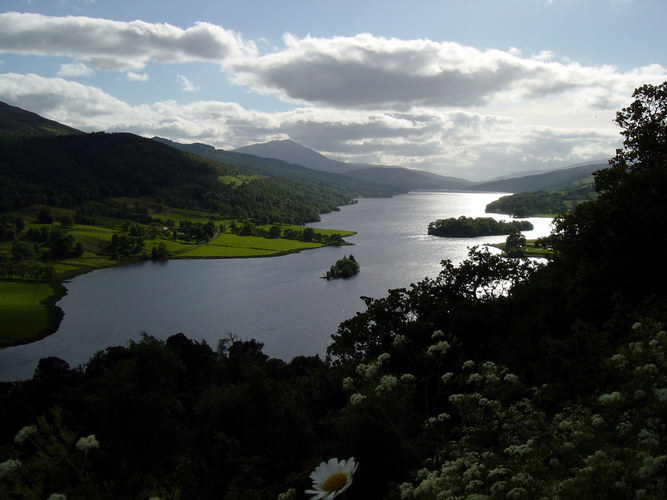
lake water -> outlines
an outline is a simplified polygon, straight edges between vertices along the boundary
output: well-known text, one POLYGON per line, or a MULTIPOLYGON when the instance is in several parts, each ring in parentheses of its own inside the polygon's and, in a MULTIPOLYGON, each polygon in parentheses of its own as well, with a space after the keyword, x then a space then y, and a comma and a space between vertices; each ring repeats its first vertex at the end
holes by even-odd
MULTIPOLYGON (((162 339, 181 331, 194 340, 204 340, 213 347, 230 332, 242 339, 255 339, 264 344, 264 353, 287 360, 299 355, 324 354, 339 324, 365 308, 361 296, 384 297, 389 289, 403 287, 439 273, 441 260, 449 259, 456 263, 466 258, 469 246, 505 241, 505 236, 464 239, 442 238, 427 235, 428 223, 439 218, 466 216, 485 216, 485 205, 503 195, 498 193, 458 193, 431 191, 417 191, 387 199, 360 199, 357 204, 341 207, 341 211, 321 216, 323 220, 311 226, 356 231, 356 235, 346 239, 355 246, 327 247, 278 257, 247 259, 172 260, 159 263, 151 262, 94 271, 64 283, 69 293, 58 302, 65 314, 59 329, 55 334, 35 343, 0 350, 0 381, 31 378, 39 358, 56 355, 74 366, 85 363, 95 352, 139 338, 142 331, 162 339), (362 271, 351 279, 327 281, 320 278, 337 259, 353 253, 362 271)), ((523 234, 531 238, 550 234, 550 219, 530 218, 536 229, 523 234)), ((504 220, 508 216, 493 216, 504 220)))

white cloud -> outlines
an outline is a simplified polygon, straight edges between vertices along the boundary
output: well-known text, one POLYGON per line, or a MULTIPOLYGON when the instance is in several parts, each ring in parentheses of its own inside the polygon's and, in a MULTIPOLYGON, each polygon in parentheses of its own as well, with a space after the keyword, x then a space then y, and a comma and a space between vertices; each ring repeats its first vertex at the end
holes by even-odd
POLYGON ((483 51, 451 42, 388 39, 364 34, 352 37, 314 38, 309 36, 301 39, 286 34, 284 50, 257 57, 229 60, 225 65, 232 73, 232 78, 237 84, 247 86, 260 93, 272 94, 286 100, 323 106, 405 110, 414 107, 481 107, 509 101, 517 103, 533 103, 547 96, 566 96, 570 99, 582 90, 595 89, 610 96, 627 95, 639 84, 667 77, 667 70, 657 65, 622 74, 610 66, 583 66, 569 61, 555 62, 550 52, 544 51, 532 57, 523 57, 516 49, 483 51))
POLYGON ((83 63, 72 63, 68 64, 62 64, 56 76, 63 77, 89 77, 93 75, 94 71, 83 63))
POLYGON ((184 91, 189 92, 195 92, 201 89, 183 75, 178 75, 177 77, 181 85, 181 89, 184 91))
POLYGON ((157 24, 140 21, 122 22, 84 17, 52 17, 36 14, 10 12, 0 14, 0 50, 13 53, 73 57, 87 62, 97 68, 109 70, 140 70, 151 60, 164 62, 199 61, 221 62, 225 59, 250 55, 256 52, 254 44, 244 42, 235 32, 207 23, 198 23, 186 30, 167 24, 157 24))
POLYGON ((145 82, 149 80, 149 75, 146 73, 138 73, 130 71, 128 71, 126 75, 126 77, 128 81, 132 81, 145 82))

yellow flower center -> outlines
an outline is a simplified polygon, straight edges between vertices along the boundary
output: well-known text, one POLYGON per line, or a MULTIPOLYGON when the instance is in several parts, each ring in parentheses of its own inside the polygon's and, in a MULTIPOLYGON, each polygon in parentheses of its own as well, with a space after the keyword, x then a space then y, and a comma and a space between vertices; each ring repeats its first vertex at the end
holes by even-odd
POLYGON ((347 481, 347 476, 342 473, 335 473, 328 477, 324 483, 323 488, 326 492, 338 491, 346 485, 347 481))

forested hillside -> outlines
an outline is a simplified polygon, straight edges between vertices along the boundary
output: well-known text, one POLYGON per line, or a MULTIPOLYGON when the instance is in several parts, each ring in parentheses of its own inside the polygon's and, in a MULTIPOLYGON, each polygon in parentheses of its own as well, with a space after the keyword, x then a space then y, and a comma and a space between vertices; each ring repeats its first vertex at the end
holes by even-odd
MULTIPOLYGON (((7 498, 47 498, 56 492, 69 498, 304 499, 314 467, 332 457, 354 457, 359 470, 346 469, 341 480, 355 479, 345 493, 349 499, 591 499, 666 498, 667 442, 665 429, 667 414, 667 295, 664 288, 667 205, 667 84, 636 89, 633 104, 616 115, 625 143, 606 169, 595 173, 596 199, 579 204, 555 223, 553 258, 543 266, 473 248, 468 259, 458 266, 444 260, 440 274, 377 299, 365 298, 366 309, 341 324, 324 359, 302 356, 287 362, 266 357, 257 342, 224 337, 217 347, 199 343, 178 334, 163 342, 150 337, 99 353, 83 368, 73 368, 53 357, 42 360, 32 381, 0 385, 0 496, 7 498)), ((332 494, 341 482, 326 482, 332 494)))
MULTIPOLYGON (((250 217, 261 223, 277 222, 296 223, 318 220, 320 213, 333 210, 338 206, 349 203, 360 194, 352 185, 316 182, 309 179, 290 179, 216 161, 178 151, 163 144, 130 134, 117 133, 69 134, 65 133, 37 135, 36 130, 42 130, 52 122, 34 117, 37 126, 31 126, 23 136, 21 127, 1 136, 0 147, 0 213, 38 203, 61 207, 71 208, 88 201, 114 197, 133 197, 148 196, 165 205, 179 207, 199 207, 212 210, 222 216, 250 217), (244 182, 225 182, 228 177, 242 178, 244 182)), ((32 114, 10 107, 0 109, 7 112, 0 121, 11 124, 13 116, 32 118, 32 114)))
POLYGON ((83 132, 51 120, 48 120, 36 114, 8 104, 0 101, 0 141, 14 140, 18 138, 30 136, 58 135, 71 134, 82 134, 83 132))
POLYGON ((343 175, 326 171, 314 170, 299 164, 289 163, 278 159, 268 158, 240 152, 220 150, 204 144, 182 144, 160 138, 153 138, 158 141, 162 142, 182 151, 189 152, 214 161, 249 169, 267 176, 275 176, 296 181, 313 183, 323 187, 345 190, 366 197, 384 197, 408 191, 405 187, 388 186, 370 181, 360 180, 343 175))

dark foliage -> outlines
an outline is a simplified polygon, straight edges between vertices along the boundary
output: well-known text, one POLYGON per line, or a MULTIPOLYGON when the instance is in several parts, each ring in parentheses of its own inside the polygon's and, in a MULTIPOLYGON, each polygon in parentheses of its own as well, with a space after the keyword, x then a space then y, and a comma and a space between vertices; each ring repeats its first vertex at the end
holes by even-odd
POLYGON ((327 280, 351 277, 359 273, 360 267, 353 255, 345 256, 341 259, 337 260, 335 264, 330 267, 324 277, 327 280))
POLYGON ((527 221, 498 221, 490 217, 480 217, 476 218, 461 216, 457 218, 439 219, 428 224, 428 234, 443 237, 462 237, 467 238, 471 237, 509 234, 514 231, 533 230, 533 225, 527 221))

